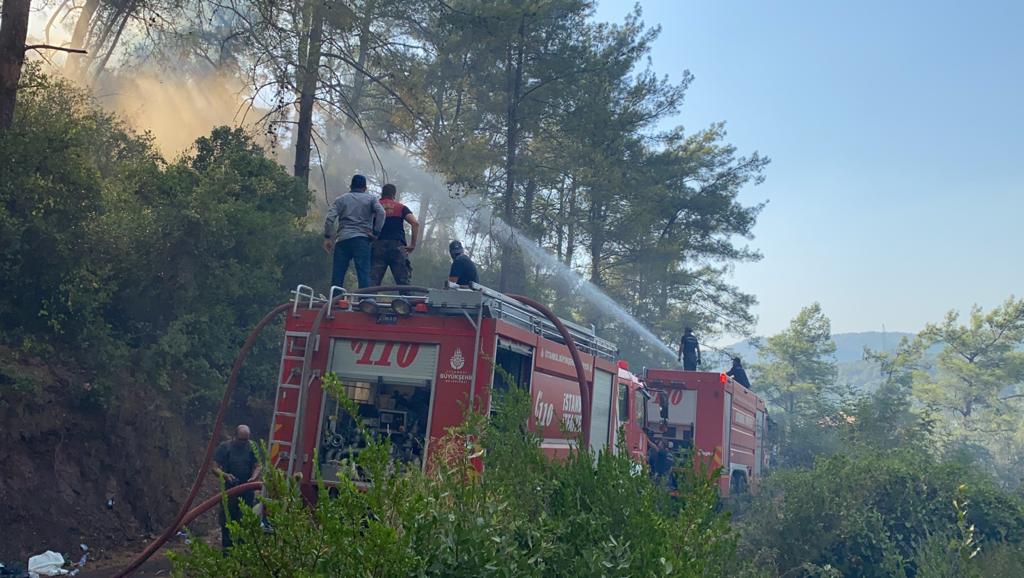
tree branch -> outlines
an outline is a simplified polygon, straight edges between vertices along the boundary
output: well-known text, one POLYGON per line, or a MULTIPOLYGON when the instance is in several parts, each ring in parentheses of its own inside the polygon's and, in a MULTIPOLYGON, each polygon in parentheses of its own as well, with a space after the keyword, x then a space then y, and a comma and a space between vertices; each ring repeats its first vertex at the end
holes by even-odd
POLYGON ((25 51, 34 50, 38 51, 45 50, 53 50, 70 53, 83 54, 89 53, 84 49, 67 48, 48 44, 36 44, 34 45, 26 45, 24 48, 25 51))

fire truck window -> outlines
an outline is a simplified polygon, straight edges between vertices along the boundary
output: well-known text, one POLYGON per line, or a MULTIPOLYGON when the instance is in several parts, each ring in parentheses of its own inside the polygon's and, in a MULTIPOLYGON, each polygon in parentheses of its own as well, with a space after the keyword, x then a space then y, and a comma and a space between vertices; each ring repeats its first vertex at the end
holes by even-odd
POLYGON ((506 391, 514 386, 522 389, 529 390, 530 384, 531 357, 511 350, 499 347, 495 356, 495 369, 493 379, 493 390, 506 391))
POLYGON ((629 408, 629 402, 628 389, 626 384, 620 383, 618 393, 618 419, 620 423, 625 423, 628 421, 630 413, 629 408))

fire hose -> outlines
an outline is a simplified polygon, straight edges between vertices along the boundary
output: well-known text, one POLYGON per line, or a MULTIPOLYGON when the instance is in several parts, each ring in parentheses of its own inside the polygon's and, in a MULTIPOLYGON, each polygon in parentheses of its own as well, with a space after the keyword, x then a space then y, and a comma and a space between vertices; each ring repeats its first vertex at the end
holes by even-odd
MULTIPOLYGON (((220 492, 191 509, 208 471, 227 412, 229 404, 235 390, 242 365, 264 329, 280 314, 294 305, 290 301, 277 306, 264 316, 251 331, 235 359, 218 411, 204 457, 189 493, 174 520, 160 536, 152 542, 122 570, 114 578, 125 578, 133 573, 154 554, 176 535, 179 529, 218 504, 222 498, 220 492)), ((580 388, 582 411, 581 423, 584 447, 589 449, 590 427, 590 393, 580 356, 570 332, 556 315, 547 307, 527 297, 515 295, 508 296, 541 312, 554 324, 563 338, 573 360, 580 388)), ((419 286, 379 286, 360 289, 368 293, 407 291, 425 293, 429 289, 419 286)), ((248 491, 263 488, 262 482, 254 481, 245 483, 227 490, 226 495, 230 497, 248 491)), ((308 377, 313 352, 312 339, 307 339, 301 384, 305 384, 308 377)), ((309 336, 316 334, 328 308, 321 307, 310 329, 309 336)), ((334 298, 335 302, 347 296, 343 294, 334 298)), ((294 452, 301 456, 301 451, 294 452)))
MULTIPOLYGON (((230 400, 234 392, 242 364, 264 328, 269 324, 281 313, 293 305, 289 302, 277 306, 272 310, 253 328, 238 354, 233 365, 224 394, 214 424, 212 434, 208 443, 205 455, 189 494, 171 525, 155 540, 148 545, 132 562, 116 575, 116 578, 123 578, 131 574, 175 535, 178 530, 184 523, 184 519, 191 514, 189 510, 198 494, 204 480, 217 445, 218 435, 222 428, 230 400)), ((210 501, 206 500, 197 510, 210 501)), ((205 509, 195 513, 195 515, 201 514, 205 509)))
POLYGON ((585 452, 590 446, 591 396, 583 365, 574 341, 571 334, 566 327, 550 308, 530 298, 519 295, 507 295, 511 298, 521 302, 539 311, 546 316, 559 331, 568 349, 574 364, 580 390, 582 415, 581 423, 583 446, 585 452))

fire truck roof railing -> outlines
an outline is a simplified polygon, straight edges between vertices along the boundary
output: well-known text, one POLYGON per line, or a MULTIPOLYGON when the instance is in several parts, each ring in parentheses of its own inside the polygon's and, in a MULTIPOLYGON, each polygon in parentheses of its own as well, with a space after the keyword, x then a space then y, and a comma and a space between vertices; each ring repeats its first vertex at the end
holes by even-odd
MULTIPOLYGON (((484 308, 484 315, 505 321, 521 327, 552 341, 559 343, 565 342, 559 331, 542 313, 502 293, 475 283, 468 289, 449 283, 446 290, 432 291, 427 295, 427 303, 433 305, 442 299, 449 300, 453 291, 462 294, 473 293, 480 296, 480 301, 484 308)), ((618 349, 615 344, 596 335, 595 329, 562 319, 580 351, 612 361, 617 359, 618 349)))
MULTIPOLYGON (((445 289, 429 289, 427 295, 407 295, 402 297, 415 303, 425 301, 433 311, 451 315, 466 315, 469 311, 479 311, 482 316, 499 319, 520 327, 554 342, 563 343, 563 338, 557 329, 544 315, 532 308, 499 292, 475 283, 470 289, 447 283, 445 289)), ((325 304, 331 307, 333 300, 343 295, 349 300, 349 308, 359 301, 371 298, 383 306, 399 295, 391 294, 370 294, 348 293, 340 288, 332 288, 330 299, 316 294, 312 287, 300 284, 294 292, 294 312, 303 307, 312 308, 317 304, 325 304)), ((564 323, 569 330, 578 349, 582 352, 612 361, 618 359, 618 347, 613 343, 597 336, 594 328, 585 326, 563 319, 564 323)))

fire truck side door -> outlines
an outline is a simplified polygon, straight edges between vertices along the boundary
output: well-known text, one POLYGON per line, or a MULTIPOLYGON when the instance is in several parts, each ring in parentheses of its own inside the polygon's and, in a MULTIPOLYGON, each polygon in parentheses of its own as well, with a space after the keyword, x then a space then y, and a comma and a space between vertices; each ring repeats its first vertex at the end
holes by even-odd
POLYGON ((614 393, 613 386, 613 375, 600 369, 596 369, 593 387, 593 394, 591 418, 590 439, 591 450, 596 453, 602 450, 607 450, 609 441, 615 439, 609 430, 614 430, 617 424, 611 423, 613 397, 614 393))
POLYGON ((632 428, 630 443, 629 447, 634 460, 641 461, 646 459, 647 449, 647 442, 644 430, 647 421, 646 417, 647 413, 646 398, 643 392, 638 388, 632 392, 633 404, 632 402, 633 416, 630 421, 632 428))

